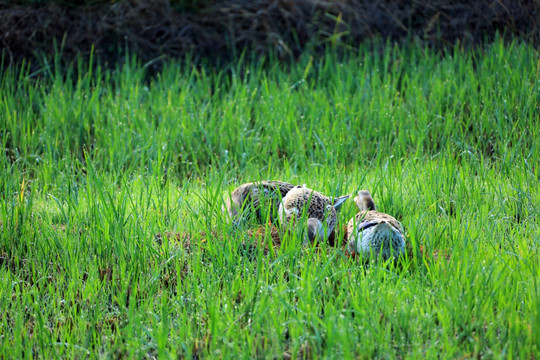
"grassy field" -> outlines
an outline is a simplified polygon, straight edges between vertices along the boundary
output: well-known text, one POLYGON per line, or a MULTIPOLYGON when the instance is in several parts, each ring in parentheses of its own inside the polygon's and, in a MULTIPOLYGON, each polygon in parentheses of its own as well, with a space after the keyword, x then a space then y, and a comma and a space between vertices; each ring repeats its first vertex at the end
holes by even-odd
MULTIPOLYGON (((0 325, 0 358, 141 358, 148 357, 171 358, 375 358, 538 358, 540 347, 540 108, 539 52, 529 45, 497 42, 477 51, 454 50, 442 55, 413 45, 376 51, 370 45, 338 60, 334 55, 304 56, 292 66, 243 59, 218 71, 193 66, 187 61, 168 65, 157 78, 146 78, 144 65, 134 61, 113 71, 80 64, 61 72, 53 62, 34 74, 23 68, 9 69, 0 76, 0 325), (266 254, 261 242, 271 247, 269 231, 253 237, 251 222, 234 229, 220 215, 222 196, 244 182, 264 179, 279 179, 308 186, 332 196, 369 188, 379 208, 402 221, 413 253, 397 267, 373 263, 367 267, 346 256, 342 249, 325 244, 302 247, 299 231, 284 235, 281 246, 266 254)), ((357 212, 352 200, 340 212, 341 226, 357 212)))

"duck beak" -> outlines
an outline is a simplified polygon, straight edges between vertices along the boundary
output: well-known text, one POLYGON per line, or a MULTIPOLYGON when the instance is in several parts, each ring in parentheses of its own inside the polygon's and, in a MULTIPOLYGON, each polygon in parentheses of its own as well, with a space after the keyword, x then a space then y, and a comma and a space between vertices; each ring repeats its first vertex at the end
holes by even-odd
POLYGON ((351 197, 351 194, 347 195, 345 195, 334 199, 334 202, 333 207, 337 210, 339 210, 345 201, 350 197, 351 197))

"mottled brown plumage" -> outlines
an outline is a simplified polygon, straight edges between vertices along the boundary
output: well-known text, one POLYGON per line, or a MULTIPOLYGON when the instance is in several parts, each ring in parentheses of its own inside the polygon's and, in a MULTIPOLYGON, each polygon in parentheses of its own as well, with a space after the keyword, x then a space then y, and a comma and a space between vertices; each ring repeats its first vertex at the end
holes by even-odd
POLYGON ((388 223, 399 231, 403 232, 403 228, 399 221, 393 217, 385 213, 382 213, 375 210, 371 210, 369 211, 362 211, 356 214, 355 218, 351 219, 348 224, 348 233, 351 233, 353 224, 357 224, 364 223, 364 225, 383 222, 384 221, 388 223))
POLYGON ((269 202, 269 210, 273 213, 276 211, 282 199, 294 186, 293 184, 274 180, 262 180, 264 181, 253 182, 244 184, 236 188, 230 195, 225 195, 225 205, 222 211, 227 214, 228 221, 231 220, 236 224, 242 219, 254 213, 258 221, 262 221, 261 214, 261 201, 269 202))
POLYGON ((405 243, 404 230, 400 222, 388 214, 377 211, 373 199, 368 191, 362 190, 354 200, 360 211, 356 216, 349 221, 347 228, 348 248, 351 253, 363 253, 368 256, 372 251, 376 256, 381 252, 384 259, 401 254, 405 252, 405 243))
POLYGON ((348 195, 333 199, 304 186, 297 186, 289 191, 280 205, 278 213, 281 224, 287 224, 292 220, 301 216, 305 213, 307 219, 308 237, 310 241, 314 240, 317 236, 322 236, 327 238, 334 229, 337 221, 337 213, 343 202, 351 196, 348 195), (326 234, 323 235, 324 229, 323 222, 326 222, 326 234))

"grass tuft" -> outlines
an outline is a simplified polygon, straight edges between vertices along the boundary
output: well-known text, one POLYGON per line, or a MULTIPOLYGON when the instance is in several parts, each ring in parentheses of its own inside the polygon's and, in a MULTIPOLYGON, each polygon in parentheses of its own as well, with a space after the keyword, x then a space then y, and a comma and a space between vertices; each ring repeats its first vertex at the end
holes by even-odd
POLYGON ((64 73, 50 63, 37 75, 24 66, 3 71, 0 78, 0 318, 0 357, 129 357, 306 358, 401 357, 507 357, 534 358, 540 349, 538 266, 540 262, 539 107, 538 51, 526 44, 497 41, 480 51, 453 51, 443 55, 413 46, 389 47, 381 54, 373 54, 368 44, 340 60, 332 52, 316 58, 307 54, 291 66, 240 61, 237 66, 216 71, 179 62, 169 64, 156 78, 148 79, 143 65, 135 60, 112 71, 82 63, 64 73), (363 263, 345 254, 342 227, 357 211, 352 201, 345 204, 339 215, 340 226, 333 241, 302 246, 302 229, 283 230, 277 224, 248 222, 233 228, 221 215, 222 197, 244 181, 279 179, 311 187, 332 197, 369 188, 379 209, 396 217, 406 227, 409 255, 396 264, 363 263))

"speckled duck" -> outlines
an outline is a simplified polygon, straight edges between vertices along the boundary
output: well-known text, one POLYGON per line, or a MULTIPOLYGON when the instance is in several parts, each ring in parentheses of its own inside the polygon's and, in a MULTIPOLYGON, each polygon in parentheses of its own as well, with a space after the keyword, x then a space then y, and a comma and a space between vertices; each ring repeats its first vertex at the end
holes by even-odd
POLYGON ((263 221, 260 206, 262 200, 270 201, 270 211, 274 213, 282 199, 295 185, 277 180, 264 180, 262 181, 252 182, 244 184, 236 188, 230 195, 225 195, 225 204, 223 208, 223 212, 228 215, 227 220, 237 224, 253 213, 258 221, 263 221))
POLYGON ((351 254, 357 254, 368 258, 372 253, 377 259, 379 255, 385 260, 392 258, 396 258, 405 252, 405 239, 403 227, 400 222, 390 215, 376 211, 375 203, 370 193, 366 190, 362 190, 354 200, 360 211, 355 217, 350 220, 347 227, 348 249, 351 254))
POLYGON ((333 199, 304 186, 296 186, 288 192, 279 206, 278 215, 281 224, 285 225, 299 217, 305 212, 307 220, 307 237, 310 242, 319 237, 327 239, 334 229, 337 221, 337 212, 341 206, 351 195, 346 195, 333 199), (325 223, 326 227, 322 224, 325 223))

